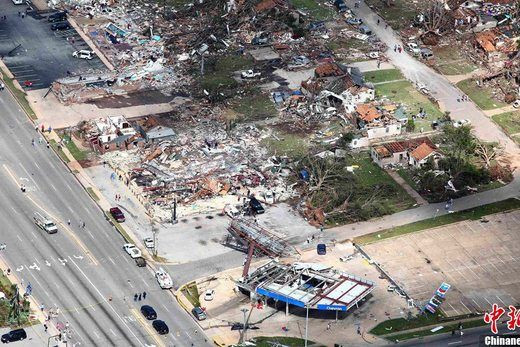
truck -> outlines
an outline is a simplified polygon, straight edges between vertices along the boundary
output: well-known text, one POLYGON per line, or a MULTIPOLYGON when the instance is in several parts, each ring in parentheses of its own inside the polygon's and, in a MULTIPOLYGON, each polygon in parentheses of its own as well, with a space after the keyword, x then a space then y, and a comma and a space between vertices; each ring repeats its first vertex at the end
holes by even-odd
POLYGON ((54 222, 49 218, 37 212, 35 212, 33 218, 36 225, 49 234, 52 234, 57 233, 57 228, 54 222))
POLYGON ((254 72, 253 70, 248 70, 246 71, 242 71, 241 76, 243 79, 248 78, 255 78, 260 76, 262 74, 258 72, 254 72))

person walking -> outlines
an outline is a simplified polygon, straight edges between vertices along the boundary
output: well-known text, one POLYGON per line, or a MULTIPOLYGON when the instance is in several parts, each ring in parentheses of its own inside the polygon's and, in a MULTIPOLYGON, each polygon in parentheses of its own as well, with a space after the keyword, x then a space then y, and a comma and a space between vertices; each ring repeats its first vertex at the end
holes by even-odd
POLYGON ((68 218, 67 223, 70 227, 71 223, 70 218, 69 220, 68 218))
POLYGON ((44 329, 46 333, 48 331, 48 327, 46 323, 44 323, 44 329))
POLYGON ((142 296, 140 293, 138 296, 138 301, 141 301, 142 297, 142 296))
POLYGON ((143 300, 146 299, 147 292, 146 294, 145 290, 142 294, 143 300))

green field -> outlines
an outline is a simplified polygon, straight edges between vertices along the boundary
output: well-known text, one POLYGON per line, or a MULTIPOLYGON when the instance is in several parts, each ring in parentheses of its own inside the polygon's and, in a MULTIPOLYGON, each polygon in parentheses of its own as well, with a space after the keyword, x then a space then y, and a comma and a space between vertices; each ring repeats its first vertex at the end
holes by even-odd
POLYGON ((457 85, 465 94, 483 110, 488 110, 506 106, 507 104, 501 101, 493 99, 491 88, 487 87, 478 87, 474 79, 469 79, 460 81, 457 85))
POLYGON ((364 73, 364 77, 366 82, 377 83, 397 80, 404 79, 404 77, 398 69, 383 69, 385 70, 380 70, 368 71, 364 73))
POLYGON ((292 5, 296 8, 302 11, 307 13, 316 20, 327 20, 332 19, 335 13, 334 8, 324 6, 323 3, 318 0, 291 0, 292 5))
POLYGON ((511 136, 516 140, 514 136, 520 135, 520 113, 518 110, 513 112, 509 112, 496 115, 492 116, 493 121, 495 121, 507 134, 511 136))

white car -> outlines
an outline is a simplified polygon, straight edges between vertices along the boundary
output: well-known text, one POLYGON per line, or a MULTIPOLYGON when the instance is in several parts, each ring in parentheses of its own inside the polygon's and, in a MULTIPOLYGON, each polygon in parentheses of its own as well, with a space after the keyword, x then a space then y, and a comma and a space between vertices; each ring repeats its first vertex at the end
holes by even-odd
POLYGON ((25 1, 23 0, 12 0, 13 4, 17 5, 21 5, 24 4, 25 1))
POLYGON ((512 104, 513 107, 515 108, 519 108, 520 106, 520 100, 515 100, 512 104))
POLYGON ((156 271, 155 276, 159 284, 162 289, 169 289, 173 287, 173 283, 171 278, 169 274, 161 267, 156 271))
POLYGON ((413 42, 409 42, 408 44, 407 42, 407 47, 406 47, 408 51, 409 51, 414 55, 419 55, 420 53, 420 48, 417 44, 413 42))
POLYGON ((470 120, 466 119, 462 119, 462 120, 453 121, 453 126, 456 128, 464 126, 469 126, 471 124, 470 120))
POLYGON ((234 206, 230 205, 226 205, 224 208, 224 210, 225 214, 231 218, 238 218, 241 214, 240 210, 234 206))
POLYGON ((73 52, 72 56, 76 58, 90 60, 94 58, 95 54, 93 51, 85 50, 79 50, 74 52, 73 52))
POLYGON ((154 241, 152 237, 147 237, 143 239, 144 245, 147 247, 145 248, 153 249, 154 247, 154 241))
POLYGON ((369 58, 376 59, 380 57, 380 56, 379 52, 375 51, 371 52, 370 51, 367 55, 369 58))
POLYGON ((133 259, 137 258, 142 257, 141 251, 133 244, 125 244, 124 243, 123 248, 133 259))
POLYGON ((204 300, 207 301, 211 301, 214 299, 215 291, 213 289, 209 289, 205 291, 204 300))
POLYGON ((262 74, 260 72, 256 72, 256 73, 252 70, 242 71, 241 76, 243 78, 253 78, 258 77, 262 74))

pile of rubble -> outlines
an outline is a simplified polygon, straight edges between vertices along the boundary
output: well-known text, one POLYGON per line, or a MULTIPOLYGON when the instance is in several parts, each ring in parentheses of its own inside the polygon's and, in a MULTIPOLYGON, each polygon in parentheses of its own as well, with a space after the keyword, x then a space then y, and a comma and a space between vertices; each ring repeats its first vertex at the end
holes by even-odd
POLYGON ((229 134, 225 133, 223 124, 215 122, 208 122, 195 128, 176 129, 178 135, 169 140, 165 140, 135 150, 108 152, 102 155, 102 159, 114 167, 144 204, 151 216, 165 222, 171 218, 171 210, 175 200, 179 205, 178 210, 181 215, 195 214, 210 211, 221 210, 227 205, 242 204, 245 197, 252 194, 265 200, 276 197, 276 201, 282 201, 294 196, 291 188, 286 185, 286 178, 291 172, 278 158, 269 157, 264 149, 259 146, 259 140, 270 135, 268 130, 261 131, 253 126, 239 126, 229 134))

